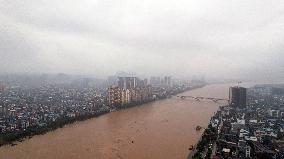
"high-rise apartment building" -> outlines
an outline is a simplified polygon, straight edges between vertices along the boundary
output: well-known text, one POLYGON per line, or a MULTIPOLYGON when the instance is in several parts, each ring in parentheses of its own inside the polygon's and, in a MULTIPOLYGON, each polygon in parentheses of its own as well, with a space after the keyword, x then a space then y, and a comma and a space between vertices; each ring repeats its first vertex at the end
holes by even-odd
POLYGON ((246 107, 246 88, 242 87, 230 87, 229 96, 229 101, 230 105, 237 107, 242 108, 246 107))
POLYGON ((121 90, 121 103, 123 104, 127 104, 131 102, 131 91, 128 89, 124 90, 121 90))
POLYGON ((121 92, 120 88, 116 86, 113 86, 109 88, 108 91, 108 101, 110 106, 114 106, 114 107, 122 105, 121 104, 121 92))
POLYGON ((0 91, 4 91, 5 90, 5 86, 0 84, 0 91))
POLYGON ((108 92, 109 98, 108 96, 109 104, 110 106, 114 107, 126 105, 132 103, 139 103, 150 100, 152 96, 151 90, 151 86, 146 83, 148 83, 147 79, 141 80, 139 78, 135 77, 118 77, 118 79, 117 86, 113 86, 109 88, 108 92))
POLYGON ((137 87, 138 83, 138 78, 136 77, 118 77, 118 87, 122 89, 132 89, 136 87, 137 87))
POLYGON ((151 77, 150 79, 150 83, 152 86, 165 87, 172 87, 172 80, 171 76, 165 76, 164 78, 156 77, 151 77))
POLYGON ((171 87, 172 85, 172 83, 171 76, 165 76, 164 79, 164 85, 168 87, 171 87))
POLYGON ((151 77, 150 80, 150 84, 153 86, 157 86, 161 85, 161 81, 160 77, 151 77))

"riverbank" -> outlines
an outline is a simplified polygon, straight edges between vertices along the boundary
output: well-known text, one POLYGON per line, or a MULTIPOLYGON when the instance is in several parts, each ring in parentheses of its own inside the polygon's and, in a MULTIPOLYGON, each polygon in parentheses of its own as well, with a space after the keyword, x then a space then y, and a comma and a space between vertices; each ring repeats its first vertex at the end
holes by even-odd
POLYGON ((216 141, 218 137, 218 128, 220 124, 219 115, 220 117, 220 111, 219 111, 221 106, 220 106, 217 112, 211 118, 201 137, 199 139, 197 143, 195 144, 193 149, 189 154, 187 158, 188 159, 211 159, 213 151, 214 151, 216 145, 216 141))
POLYGON ((25 140, 25 139, 29 139, 36 135, 42 135, 48 132, 55 130, 64 126, 68 124, 71 124, 78 121, 83 121, 92 118, 97 117, 110 112, 109 110, 99 110, 93 114, 89 114, 75 117, 69 118, 63 118, 59 119, 55 122, 52 122, 47 124, 43 126, 36 126, 30 127, 23 131, 9 132, 0 136, 0 147, 4 145, 11 144, 9 145, 14 146, 17 144, 14 142, 21 142, 25 140))
MULTIPOLYGON (((11 146, 15 146, 18 142, 22 142, 27 139, 29 139, 36 135, 41 135, 46 134, 46 133, 63 127, 66 125, 71 124, 78 121, 82 121, 101 116, 110 112, 112 111, 109 109, 101 109, 90 114, 80 115, 82 116, 63 118, 59 119, 55 122, 50 122, 45 125, 29 127, 29 128, 23 131, 9 132, 0 136, 0 147, 4 145, 10 144, 11 146)), ((174 92, 174 94, 169 95, 165 96, 161 96, 161 97, 157 99, 140 102, 135 102, 125 105, 120 106, 115 110, 126 109, 132 107, 134 107, 149 103, 156 101, 162 100, 181 93, 199 88, 201 88, 205 86, 206 85, 202 85, 202 86, 188 88, 181 91, 174 92)))
MULTIPOLYGON (((210 119, 217 110, 221 102, 217 103, 210 101, 199 101, 187 99, 183 100, 175 96, 164 100, 160 100, 139 106, 127 109, 123 109, 102 115, 98 118, 94 118, 81 122, 76 122, 42 135, 37 135, 32 138, 20 143, 16 146, 5 145, 0 148, 0 158, 27 159, 51 159, 55 158, 59 159, 72 158, 92 159, 93 158, 107 158, 142 159, 147 158, 152 159, 173 159, 171 158, 183 159, 188 157, 190 145, 194 145, 203 132, 195 130, 196 126, 206 127, 210 119)), ((188 91, 178 95, 191 96, 197 96, 227 98, 228 85, 208 85, 204 87, 188 91)))

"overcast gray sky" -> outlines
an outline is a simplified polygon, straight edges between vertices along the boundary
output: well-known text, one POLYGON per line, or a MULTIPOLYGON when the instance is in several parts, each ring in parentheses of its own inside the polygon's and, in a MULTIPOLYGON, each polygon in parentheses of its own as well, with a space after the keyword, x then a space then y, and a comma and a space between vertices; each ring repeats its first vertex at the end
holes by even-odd
POLYGON ((188 76, 201 74, 209 78, 240 78, 279 79, 284 77, 284 0, 138 0, 79 0, 75 1, 69 0, 0 0, 0 73, 56 73, 60 72, 72 74, 92 74, 102 77, 110 75, 119 70, 134 72, 147 75, 162 75, 167 74, 175 76, 188 76))

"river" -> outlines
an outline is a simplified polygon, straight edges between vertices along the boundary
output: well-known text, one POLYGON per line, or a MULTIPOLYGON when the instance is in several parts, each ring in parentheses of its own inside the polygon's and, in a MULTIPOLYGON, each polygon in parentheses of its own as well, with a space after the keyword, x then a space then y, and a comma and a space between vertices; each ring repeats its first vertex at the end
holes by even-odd
MULTIPOLYGON (((109 113, 96 118, 91 119, 81 122, 77 122, 43 135, 39 135, 25 141, 15 146, 4 146, 0 148, 0 158, 3 159, 92 159, 118 159, 116 158, 131 159, 185 159, 190 152, 188 148, 195 144, 202 133, 195 130, 196 125, 200 125, 206 127, 210 118, 217 110, 220 105, 224 105, 226 103, 215 103, 211 101, 197 101, 190 99, 182 99, 175 97, 168 99, 157 101, 139 106, 109 113)), ((187 95, 211 97, 224 98, 228 98, 229 84, 216 84, 193 90, 182 93, 182 95, 187 95)))

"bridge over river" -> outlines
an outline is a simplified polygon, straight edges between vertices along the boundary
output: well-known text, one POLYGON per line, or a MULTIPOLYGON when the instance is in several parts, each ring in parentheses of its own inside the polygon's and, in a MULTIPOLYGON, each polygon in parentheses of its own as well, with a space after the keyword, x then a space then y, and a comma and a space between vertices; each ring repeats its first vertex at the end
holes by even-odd
POLYGON ((229 99, 221 98, 209 97, 197 96, 184 95, 180 96, 176 96, 182 99, 189 98, 193 99, 197 101, 204 100, 210 100, 214 102, 223 101, 229 102, 229 99))

